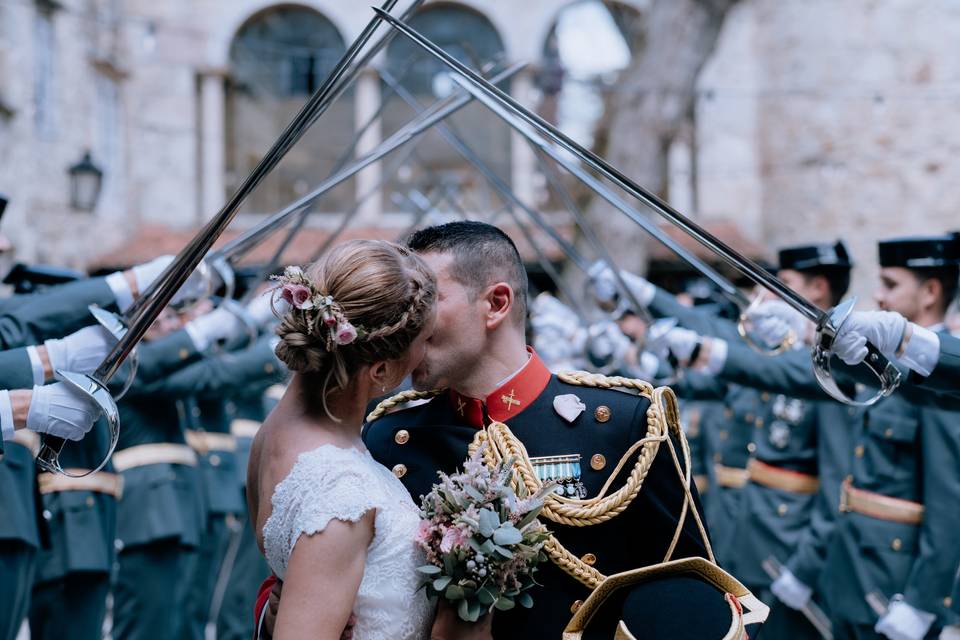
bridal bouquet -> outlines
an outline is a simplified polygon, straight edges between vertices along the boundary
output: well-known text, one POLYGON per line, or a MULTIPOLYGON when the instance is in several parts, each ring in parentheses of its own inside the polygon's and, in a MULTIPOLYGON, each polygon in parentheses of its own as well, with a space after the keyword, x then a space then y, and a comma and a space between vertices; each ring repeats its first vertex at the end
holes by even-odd
POLYGON ((554 490, 554 485, 546 485, 533 495, 526 495, 522 483, 519 496, 510 485, 512 460, 505 460, 492 469, 483 464, 482 449, 466 461, 463 472, 450 475, 440 473, 440 481, 421 501, 422 518, 416 541, 426 553, 428 564, 417 568, 423 576, 423 585, 431 599, 442 597, 454 604, 460 619, 470 622, 477 621, 481 615, 494 609, 509 610, 518 604, 530 608, 534 602, 528 591, 536 583, 533 577, 539 563, 547 559, 542 549, 550 534, 537 518, 545 495, 554 490))

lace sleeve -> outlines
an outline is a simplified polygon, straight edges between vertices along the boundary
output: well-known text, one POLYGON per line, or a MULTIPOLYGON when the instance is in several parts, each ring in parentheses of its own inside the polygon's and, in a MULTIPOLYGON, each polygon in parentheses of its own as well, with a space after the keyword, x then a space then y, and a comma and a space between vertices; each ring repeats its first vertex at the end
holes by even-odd
POLYGON ((267 559, 275 573, 282 578, 293 549, 301 535, 311 535, 322 532, 332 519, 356 523, 368 511, 379 507, 381 501, 377 499, 375 480, 358 453, 326 446, 301 455, 288 476, 276 486, 272 499, 272 513, 264 527, 264 545, 267 559))

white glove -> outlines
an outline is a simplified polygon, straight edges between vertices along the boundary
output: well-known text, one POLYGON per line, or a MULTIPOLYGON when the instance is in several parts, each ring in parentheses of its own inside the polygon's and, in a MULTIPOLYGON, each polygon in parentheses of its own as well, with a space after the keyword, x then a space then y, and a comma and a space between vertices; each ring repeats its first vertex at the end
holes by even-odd
POLYGON ((956 624, 954 625, 949 625, 943 628, 939 636, 939 640, 960 640, 960 624, 956 624))
POLYGON ((46 340, 44 343, 53 371, 62 370, 83 373, 92 373, 102 361, 117 342, 116 338, 100 325, 91 325, 61 339, 46 340))
POLYGON ((844 321, 839 330, 833 346, 834 353, 848 365, 856 365, 863 361, 868 353, 866 343, 870 341, 884 356, 893 357, 901 342, 908 322, 900 313, 884 311, 855 311, 844 321))
POLYGON ((147 262, 133 267, 132 272, 136 283, 137 289, 141 295, 153 283, 174 260, 174 255, 162 255, 147 262))
POLYGON ((101 410, 95 402, 68 383, 57 382, 49 385, 34 387, 26 422, 27 428, 38 433, 45 433, 69 440, 80 440, 91 428, 101 414, 101 410))
POLYGON ((688 363, 695 348, 700 341, 700 335, 693 331, 680 327, 675 327, 666 333, 665 340, 670 352, 682 363, 688 363))
POLYGON ((787 336, 792 333, 801 341, 806 338, 811 326, 808 320, 798 312, 781 300, 768 300, 758 304, 746 312, 747 320, 751 328, 750 334, 752 338, 764 345, 775 346, 783 343, 787 336))
MULTIPOLYGON (((142 295, 146 290, 164 271, 176 257, 172 255, 164 255, 132 268, 138 291, 142 295)), ((176 305, 188 300, 194 300, 206 296, 209 284, 204 276, 204 271, 195 269, 172 297, 170 303, 176 305)), ((209 273, 213 270, 205 270, 209 273)))
POLYGON ((800 610, 804 608, 810 600, 812 593, 812 589, 801 581, 788 569, 784 568, 781 573, 780 577, 775 580, 771 585, 771 591, 779 600, 792 609, 796 610, 800 610))
POLYGON ((194 319, 187 323, 184 328, 199 351, 204 351, 212 344, 219 340, 225 340, 234 336, 241 335, 245 330, 244 324, 236 315, 225 309, 219 308, 194 319))
POLYGON ((591 361, 598 363, 605 363, 599 366, 611 364, 622 364, 626 354, 632 345, 632 341, 620 330, 616 323, 609 320, 591 325, 589 332, 590 336, 587 347, 591 361))
MULTIPOLYGON (((596 261, 588 271, 594 297, 599 304, 611 304, 617 299, 620 288, 613 271, 602 261, 596 261)), ((645 279, 629 272, 621 270, 620 275, 626 285, 637 300, 642 306, 647 307, 651 302, 656 292, 656 287, 645 279)))
POLYGON ((922 640, 936 618, 935 614, 916 609, 902 600, 892 600, 888 611, 877 623, 874 628, 876 632, 883 635, 891 640, 922 640))
POLYGON ((257 325, 262 327, 272 323, 278 319, 276 314, 283 315, 288 311, 290 305, 278 295, 271 304, 272 293, 265 292, 256 296, 247 304, 246 309, 248 313, 257 325))

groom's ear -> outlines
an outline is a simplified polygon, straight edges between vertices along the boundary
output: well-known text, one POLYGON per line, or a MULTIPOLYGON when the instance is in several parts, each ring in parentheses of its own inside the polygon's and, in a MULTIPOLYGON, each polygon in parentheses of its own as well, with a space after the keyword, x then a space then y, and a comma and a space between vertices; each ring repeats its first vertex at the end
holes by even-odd
POLYGON ((486 303, 486 310, 485 325, 488 330, 493 330, 497 328, 505 321, 509 320, 514 304, 514 292, 511 286, 505 282, 498 282, 488 287, 485 292, 484 299, 486 303))

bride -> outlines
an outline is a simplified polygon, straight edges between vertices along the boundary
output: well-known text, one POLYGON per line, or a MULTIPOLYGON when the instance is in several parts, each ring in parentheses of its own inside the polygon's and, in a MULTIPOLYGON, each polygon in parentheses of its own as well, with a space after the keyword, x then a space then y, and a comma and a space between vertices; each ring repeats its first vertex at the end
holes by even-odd
POLYGON ((248 473, 248 501, 260 548, 284 589, 274 628, 274 639, 339 638, 350 620, 356 640, 375 639, 462 638, 479 634, 479 628, 460 624, 443 608, 433 624, 433 609, 419 585, 415 568, 425 562, 413 542, 420 515, 400 481, 386 468, 375 462, 361 441, 360 431, 367 403, 397 386, 419 364, 435 320, 436 280, 421 259, 400 246, 380 241, 353 241, 336 247, 305 271, 288 267, 277 293, 290 305, 281 317, 276 354, 294 374, 285 395, 259 431, 252 448, 248 473))

